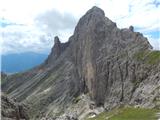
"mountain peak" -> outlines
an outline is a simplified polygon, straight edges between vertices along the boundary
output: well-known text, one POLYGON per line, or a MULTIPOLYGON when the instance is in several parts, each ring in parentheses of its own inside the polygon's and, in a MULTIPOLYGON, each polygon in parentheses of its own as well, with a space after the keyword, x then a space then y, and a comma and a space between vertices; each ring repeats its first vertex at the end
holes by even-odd
MULTIPOLYGON (((75 29, 74 33, 75 33, 74 35, 78 37, 79 34, 84 33, 84 34, 90 31, 93 31, 94 33, 94 29, 95 29, 99 26, 99 27, 104 23, 106 18, 105 15, 104 11, 101 9, 95 6, 93 7, 89 10, 88 10, 84 16, 82 16, 82 19, 81 17, 75 29), (100 25, 98 24, 102 24, 100 25)), ((113 23, 108 19, 106 22, 110 24, 113 23)))
POLYGON ((105 15, 104 11, 100 8, 96 6, 94 6, 89 10, 88 10, 87 14, 92 14, 90 13, 94 14, 98 14, 104 16, 105 16, 105 15))
POLYGON ((126 105, 133 105, 152 108, 157 108, 159 104, 153 99, 159 99, 158 89, 160 86, 159 74, 160 75, 159 69, 160 64, 157 52, 151 51, 149 42, 142 34, 135 32, 132 25, 128 28, 120 29, 116 26, 116 23, 112 22, 109 18, 105 17, 103 10, 95 6, 94 6, 80 19, 75 29, 74 33, 66 43, 61 43, 57 35, 54 39, 54 44, 51 53, 46 61, 47 64, 44 64, 38 68, 22 74, 14 75, 10 77, 7 77, 6 83, 3 84, 2 89, 4 92, 8 93, 20 101, 27 101, 28 104, 31 104, 30 117, 40 119, 44 116, 53 118, 58 116, 62 117, 66 115, 71 117, 76 116, 78 119, 85 118, 92 114, 94 110, 100 107, 104 109, 109 110, 117 106, 126 105), (148 86, 151 88, 149 92, 147 90, 148 86), (157 56, 154 61, 152 56, 157 56))
POLYGON ((61 43, 58 36, 55 36, 54 39, 54 44, 60 44, 61 43))

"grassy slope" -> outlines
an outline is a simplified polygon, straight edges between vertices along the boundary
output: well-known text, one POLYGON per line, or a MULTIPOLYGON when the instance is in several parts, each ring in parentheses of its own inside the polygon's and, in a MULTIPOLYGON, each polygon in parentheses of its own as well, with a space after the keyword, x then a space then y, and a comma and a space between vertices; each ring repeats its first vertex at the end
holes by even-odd
POLYGON ((143 62, 151 65, 154 65, 160 62, 160 51, 142 51, 137 53, 133 56, 139 61, 145 61, 143 62))
POLYGON ((123 108, 115 109, 109 112, 104 112, 100 114, 94 118, 87 119, 90 120, 158 120, 157 116, 156 118, 156 113, 160 112, 160 109, 159 111, 155 109, 151 109, 137 108, 130 107, 126 108, 123 108))

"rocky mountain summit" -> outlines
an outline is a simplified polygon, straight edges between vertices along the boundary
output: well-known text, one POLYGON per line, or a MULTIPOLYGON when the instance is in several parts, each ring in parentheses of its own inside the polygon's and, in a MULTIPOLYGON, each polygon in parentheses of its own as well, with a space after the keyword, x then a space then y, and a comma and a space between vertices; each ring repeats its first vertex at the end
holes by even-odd
POLYGON ((160 109, 160 51, 153 51, 151 46, 146 38, 140 32, 134 32, 133 26, 122 29, 117 28, 116 24, 106 17, 104 11, 97 7, 93 7, 80 19, 73 34, 66 43, 61 43, 58 37, 56 36, 54 41, 54 45, 51 51, 51 53, 43 64, 26 72, 7 76, 5 83, 2 86, 2 91, 8 94, 12 98, 16 98, 17 101, 22 102, 28 105, 30 109, 28 113, 30 118, 35 119, 44 119, 48 118, 60 120, 67 119, 78 119, 82 120, 91 115, 92 116, 96 115, 106 110, 110 110, 115 107, 123 105, 128 105, 133 106, 138 105, 139 107, 154 108, 160 109))

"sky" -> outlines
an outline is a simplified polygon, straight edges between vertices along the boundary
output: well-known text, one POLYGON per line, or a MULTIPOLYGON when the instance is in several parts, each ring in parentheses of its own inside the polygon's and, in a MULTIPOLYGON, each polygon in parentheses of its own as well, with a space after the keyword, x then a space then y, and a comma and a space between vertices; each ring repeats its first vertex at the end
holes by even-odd
POLYGON ((131 25, 134 25, 135 31, 143 33, 148 39, 151 44, 156 50, 160 50, 160 0, 0 0, 0 37, 1 51, 0 49, 1 54, 19 53, 28 52, 32 52, 49 54, 50 50, 54 43, 53 40, 54 36, 59 36, 60 40, 63 42, 67 41, 69 37, 73 34, 75 27, 80 17, 85 14, 87 10, 88 10, 94 6, 97 6, 104 10, 106 16, 116 23, 119 28, 127 28, 131 25))

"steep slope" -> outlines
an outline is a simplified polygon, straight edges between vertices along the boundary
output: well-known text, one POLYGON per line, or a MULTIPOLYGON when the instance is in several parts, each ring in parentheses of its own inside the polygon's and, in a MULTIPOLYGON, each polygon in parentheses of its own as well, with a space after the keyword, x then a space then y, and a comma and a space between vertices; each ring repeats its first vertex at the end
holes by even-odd
POLYGON ((58 37, 55 37, 55 43, 51 53, 43 64, 27 72, 13 75, 7 77, 7 81, 2 86, 2 90, 7 93, 13 98, 17 98, 18 101, 22 101, 31 106, 30 117, 42 118, 43 116, 52 117, 58 116, 62 114, 68 114, 65 112, 73 113, 81 119, 85 116, 81 115, 87 110, 88 111, 95 108, 100 107, 104 108, 108 110, 121 104, 139 105, 142 107, 160 107, 160 55, 160 51, 153 51, 151 46, 146 38, 141 33, 135 32, 133 27, 122 29, 117 28, 116 24, 106 17, 103 11, 99 8, 93 7, 80 19, 73 34, 66 43, 61 43, 58 37))

